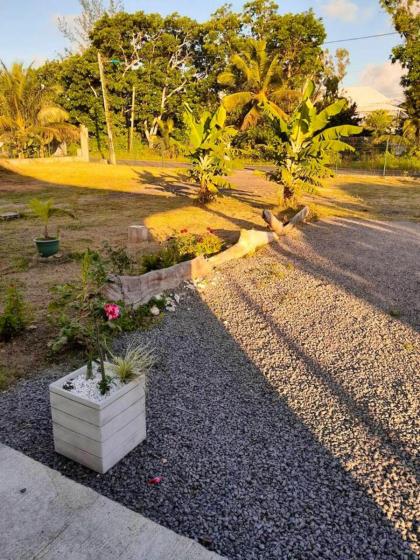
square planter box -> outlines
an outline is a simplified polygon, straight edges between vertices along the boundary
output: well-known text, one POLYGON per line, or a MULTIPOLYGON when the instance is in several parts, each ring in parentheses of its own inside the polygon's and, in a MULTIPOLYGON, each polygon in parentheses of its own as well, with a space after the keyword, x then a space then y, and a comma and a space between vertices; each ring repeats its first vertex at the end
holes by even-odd
POLYGON ((87 374, 85 366, 52 383, 49 387, 55 451, 100 473, 104 473, 108 470, 146 438, 145 398, 145 381, 144 376, 134 379, 98 403, 72 393, 62 388, 64 383, 82 374, 87 374))

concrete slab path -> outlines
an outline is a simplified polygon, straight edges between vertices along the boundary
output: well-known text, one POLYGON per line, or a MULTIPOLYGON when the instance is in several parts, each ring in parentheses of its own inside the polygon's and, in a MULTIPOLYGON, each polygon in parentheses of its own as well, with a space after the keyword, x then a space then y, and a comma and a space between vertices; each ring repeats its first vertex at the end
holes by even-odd
POLYGON ((104 497, 92 490, 70 480, 53 470, 4 445, 0 445, 0 560, 209 560, 223 560, 220 556, 207 550, 191 539, 183 537, 104 497))

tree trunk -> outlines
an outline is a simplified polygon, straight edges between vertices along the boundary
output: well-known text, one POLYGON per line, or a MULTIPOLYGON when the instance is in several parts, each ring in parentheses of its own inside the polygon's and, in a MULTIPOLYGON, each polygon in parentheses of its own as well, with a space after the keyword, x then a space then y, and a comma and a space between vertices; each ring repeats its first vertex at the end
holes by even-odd
POLYGON ((131 111, 130 126, 129 141, 129 145, 128 150, 130 154, 132 153, 134 141, 134 126, 135 104, 135 100, 136 88, 137 87, 133 86, 132 91, 132 98, 131 111))
POLYGON ((102 60, 99 50, 97 54, 100 78, 103 98, 104 111, 107 130, 109 149, 109 164, 116 165, 116 159, 111 121, 110 116, 107 96, 105 79, 102 60))

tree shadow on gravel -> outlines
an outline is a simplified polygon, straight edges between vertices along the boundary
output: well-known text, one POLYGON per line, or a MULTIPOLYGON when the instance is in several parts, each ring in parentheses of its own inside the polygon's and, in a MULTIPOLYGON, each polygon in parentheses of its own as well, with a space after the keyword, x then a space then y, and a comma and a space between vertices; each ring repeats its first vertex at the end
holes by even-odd
POLYGON ((289 238, 281 238, 280 242, 271 246, 277 253, 298 265, 300 269, 317 278, 332 283, 403 322, 420 330, 420 309, 418 267, 420 260, 420 226, 414 223, 380 222, 368 220, 344 219, 337 219, 306 225, 300 229, 300 239, 289 238))
POLYGON ((2 441, 74 479, 179 533, 195 539, 232 560, 324 559, 351 560, 416 558, 378 506, 332 454, 318 441, 200 298, 189 293, 175 314, 169 316, 154 330, 133 335, 136 341, 152 343, 161 359, 150 379, 147 400, 148 439, 105 475, 99 475, 53 452, 47 385, 58 374, 25 382, 9 392, 0 394, 0 437, 2 441), (157 475, 162 476, 162 484, 150 485, 147 480, 157 475))
POLYGON ((319 362, 313 358, 274 321, 268 314, 263 312, 256 302, 252 300, 248 294, 236 283, 232 283, 243 302, 258 315, 262 317, 273 335, 287 345, 290 350, 304 365, 309 374, 321 382, 327 392, 332 394, 334 398, 345 411, 345 415, 363 424, 368 433, 374 438, 379 438, 382 447, 387 448, 389 452, 397 458, 420 483, 420 477, 417 468, 417 456, 411 454, 404 449, 404 444, 395 434, 391 435, 378 420, 376 420, 369 414, 368 407, 358 403, 341 384, 334 379, 327 370, 323 368, 319 362))

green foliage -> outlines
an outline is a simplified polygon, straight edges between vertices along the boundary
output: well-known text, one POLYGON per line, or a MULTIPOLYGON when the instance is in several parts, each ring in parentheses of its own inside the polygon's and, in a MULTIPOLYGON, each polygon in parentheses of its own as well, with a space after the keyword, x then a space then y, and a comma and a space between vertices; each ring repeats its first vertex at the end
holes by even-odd
POLYGON ((127 275, 134 274, 135 270, 136 262, 128 253, 124 247, 113 247, 106 241, 102 243, 105 254, 105 259, 106 265, 110 268, 113 273, 121 275, 127 275))
POLYGON ((106 375, 102 375, 100 380, 98 383, 98 387, 101 394, 104 395, 108 392, 115 380, 112 376, 108 375, 104 374, 106 375))
POLYGON ((65 350, 80 349, 84 351, 88 357, 94 357, 96 345, 95 340, 95 325, 99 322, 101 329, 100 335, 103 343, 107 345, 117 333, 147 328, 153 320, 150 315, 150 307, 157 304, 160 308, 165 306, 165 301, 152 300, 146 305, 135 307, 127 306, 122 302, 118 302, 120 313, 118 318, 111 321, 104 321, 104 314, 103 309, 106 302, 102 294, 109 272, 120 273, 112 267, 117 263, 125 273, 129 272, 124 268, 127 262, 123 250, 111 249, 109 250, 115 255, 114 259, 104 258, 96 251, 87 250, 81 257, 80 277, 78 282, 58 285, 52 288, 53 297, 49 307, 52 322, 59 327, 56 338, 50 342, 49 346, 51 351, 55 353, 65 350))
POLYGON ((176 251, 173 247, 164 247, 156 253, 143 256, 142 261, 142 268, 143 274, 152 270, 156 270, 166 268, 174 265, 180 262, 182 262, 179 258, 179 256, 176 251))
POLYGON ((300 190, 310 191, 320 184, 320 179, 332 174, 327 165, 330 161, 331 155, 346 150, 355 150, 340 138, 360 133, 362 128, 352 125, 329 126, 329 122, 332 117, 340 113, 346 104, 346 100, 338 100, 318 112, 311 100, 315 87, 313 81, 308 81, 304 89, 301 101, 298 106, 288 118, 284 119, 273 112, 269 111, 278 140, 277 144, 272 151, 272 156, 277 165, 277 170, 273 177, 283 188, 283 201, 293 198, 300 190))
POLYGON ((174 246, 181 258, 193 258, 200 255, 210 256, 219 252, 222 250, 224 244, 223 240, 212 232, 210 230, 208 234, 200 235, 186 232, 176 236, 170 240, 170 244, 174 246))
POLYGON ((26 328, 28 321, 28 311, 21 292, 16 286, 10 286, 6 291, 4 307, 3 313, 0 316, 0 340, 9 341, 15 336, 22 332, 26 328))
POLYGON ((203 235, 191 234, 186 231, 169 239, 168 244, 155 254, 144 255, 142 261, 142 271, 145 273, 154 270, 165 268, 201 255, 209 256, 219 252, 223 247, 223 240, 211 232, 203 235))
POLYGON ((36 198, 30 200, 28 205, 31 211, 43 222, 44 226, 44 239, 50 239, 48 230, 49 220, 54 216, 69 216, 75 218, 74 213, 70 210, 61 208, 54 205, 54 201, 50 199, 44 201, 36 198))
POLYGON ((36 71, 30 66, 25 69, 22 64, 16 63, 9 69, 1 62, 0 75, 0 140, 4 142, 12 157, 27 157, 35 154, 43 157, 45 153, 45 148, 54 141, 59 142, 70 141, 78 137, 78 129, 67 122, 68 114, 59 106, 54 101, 57 91, 52 87, 47 87, 38 80, 36 71))
POLYGON ((226 110, 222 105, 212 114, 206 110, 201 114, 200 119, 196 120, 190 107, 187 104, 184 114, 184 121, 188 136, 184 149, 191 162, 190 178, 199 185, 199 191, 198 198, 201 203, 207 203, 220 193, 218 189, 231 187, 225 178, 229 171, 229 164, 231 160, 231 141, 236 132, 232 127, 226 126, 226 110))
POLYGON ((146 346, 141 346, 134 344, 130 344, 125 350, 122 356, 120 356, 110 353, 110 358, 112 370, 115 376, 119 378, 122 383, 127 383, 136 377, 144 375, 146 376, 155 363, 155 356, 153 350, 146 346))
MULTIPOLYGON (((206 21, 201 23, 175 13, 167 16, 139 11, 132 14, 110 11, 97 21, 97 17, 105 10, 85 9, 83 53, 67 56, 60 61, 50 61, 36 71, 37 79, 48 88, 59 86, 55 100, 69 113, 72 123, 84 123, 96 140, 98 153, 104 153, 105 125, 96 55, 99 48, 103 56, 113 127, 117 138, 128 139, 133 85, 136 89, 134 119, 135 134, 170 157, 178 146, 169 139, 182 140, 181 126, 184 101, 196 112, 203 107, 213 111, 219 103, 219 93, 225 88, 218 83, 217 78, 233 55, 242 52, 249 39, 267 41, 267 59, 278 58, 277 70, 281 75, 281 82, 286 90, 297 90, 308 75, 321 76, 323 67, 322 44, 325 38, 324 24, 310 11, 294 14, 279 14, 276 4, 265 1, 257 0, 246 3, 242 11, 234 12, 229 5, 223 5, 206 21), (162 128, 161 123, 173 123, 173 132, 162 128), (90 29, 90 40, 86 41, 86 29, 90 29)), ((76 17, 76 22, 81 23, 80 17, 76 17)), ((232 113, 231 118, 241 117, 232 113)))
POLYGON ((365 128, 370 131, 373 139, 373 143, 379 143, 383 142, 383 138, 391 134, 395 126, 393 116, 384 110, 377 110, 373 111, 367 115, 364 121, 365 128))
POLYGON ((400 34, 404 43, 393 48, 391 58, 393 62, 399 62, 406 71, 402 76, 401 83, 405 89, 406 101, 406 108, 410 117, 418 117, 420 110, 420 49, 419 45, 420 39, 420 12, 418 9, 418 2, 414 0, 400 1, 402 0, 381 0, 379 1, 392 17, 396 31, 400 34))
POLYGON ((236 92, 223 96, 222 103, 226 110, 230 112, 237 110, 246 109, 242 119, 241 130, 243 131, 257 124, 263 114, 264 108, 269 108, 280 116, 285 117, 285 113, 278 104, 288 95, 294 95, 285 89, 282 82, 282 68, 277 54, 269 55, 267 51, 267 44, 265 40, 249 39, 240 53, 236 53, 231 57, 230 68, 222 72, 218 77, 219 84, 232 88, 237 88, 236 92))

